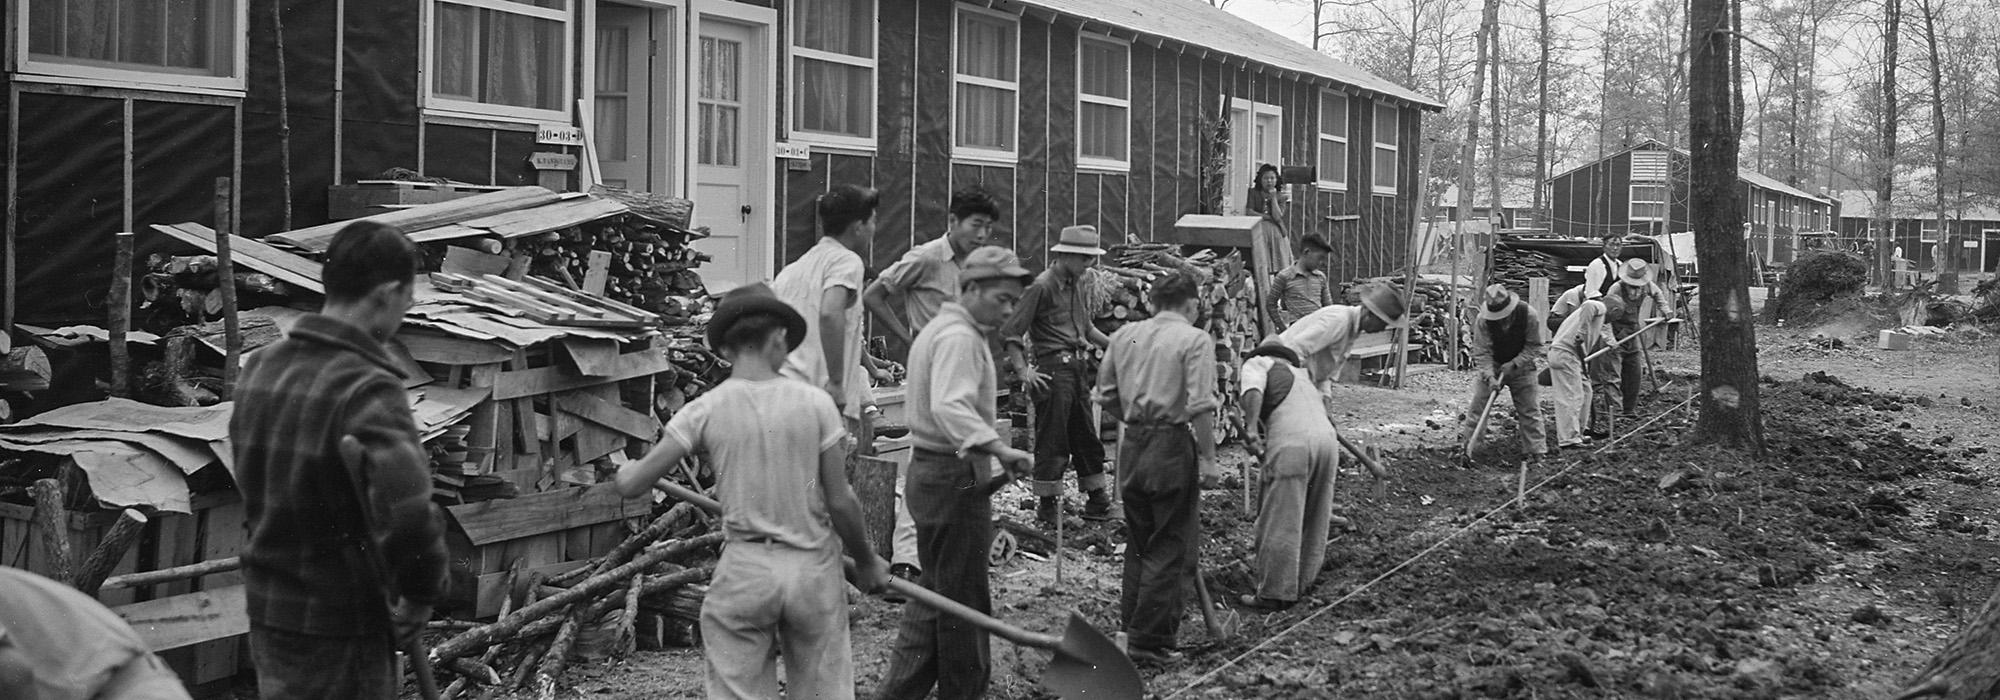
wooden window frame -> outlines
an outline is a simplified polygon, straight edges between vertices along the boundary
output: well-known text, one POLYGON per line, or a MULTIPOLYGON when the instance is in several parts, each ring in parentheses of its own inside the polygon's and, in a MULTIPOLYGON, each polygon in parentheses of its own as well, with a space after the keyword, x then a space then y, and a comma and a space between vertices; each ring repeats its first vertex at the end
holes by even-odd
POLYGON ((949 97, 951 144, 951 157, 954 161, 1010 167, 1018 165, 1020 144, 1021 76, 1021 18, 1017 15, 963 3, 954 3, 955 12, 952 18, 950 68, 952 79, 949 97), (960 145, 957 125, 958 109, 957 95, 961 84, 966 84, 1009 91, 1013 94, 1014 120, 1013 148, 1009 150, 960 145), (1014 35, 1014 81, 1009 81, 966 75, 959 72, 960 58, 959 50, 962 13, 971 13, 1003 21, 1011 25, 1014 35))
POLYGON ((1381 101, 1371 103, 1371 139, 1373 143, 1371 154, 1371 178, 1370 186, 1372 194, 1379 196, 1397 196, 1400 192, 1401 167, 1400 156, 1400 134, 1401 108, 1392 103, 1381 101), (1395 183, 1388 186, 1377 184, 1380 174, 1376 166, 1376 155, 1385 150, 1393 154, 1390 160, 1396 167, 1391 179, 1395 183), (1382 129, 1381 118, 1385 111, 1395 117, 1390 120, 1390 129, 1382 129), (1385 132, 1391 136, 1391 141, 1382 141, 1385 132))
POLYGON ((1318 92, 1320 101, 1317 105, 1317 136, 1314 158, 1318 166, 1316 173, 1316 186, 1321 190, 1327 191, 1344 192, 1350 187, 1351 165, 1352 159, 1351 138, 1352 96, 1336 90, 1323 89, 1318 92), (1339 99, 1343 106, 1337 133, 1329 129, 1324 100, 1329 96, 1339 99), (1347 155, 1346 162, 1334 164, 1319 162, 1325 145, 1329 141, 1341 144, 1347 155), (1338 179, 1329 178, 1328 174, 1338 173, 1338 179))
POLYGON ((1628 184, 1628 220, 1635 222, 1641 221, 1656 222, 1669 220, 1671 212, 1669 202, 1671 195, 1670 187, 1668 183, 1656 181, 1633 181, 1628 184), (1652 188, 1660 188, 1662 199, 1658 200, 1639 200, 1636 195, 1636 190, 1643 187, 1652 188), (1642 216, 1635 213, 1641 203, 1651 205, 1659 205, 1662 213, 1658 216, 1642 216))
POLYGON ((1076 81, 1078 97, 1076 131, 1078 169, 1129 174, 1132 146, 1131 114, 1132 60, 1131 42, 1104 34, 1079 33, 1077 48, 1077 72, 1076 81), (1123 99, 1087 94, 1083 88, 1083 48, 1086 42, 1094 42, 1121 48, 1125 56, 1125 95, 1123 99), (1083 154, 1083 107, 1086 103, 1120 108, 1123 112, 1125 124, 1124 159, 1114 159, 1083 154))
POLYGON ((578 43, 576 31, 582 4, 593 0, 569 0, 565 9, 544 8, 510 0, 423 0, 420 39, 422 72, 419 77, 421 106, 425 115, 530 124, 551 123, 571 124, 578 94, 575 73, 578 43), (558 100, 559 108, 549 109, 490 103, 438 95, 435 91, 437 47, 436 43, 437 9, 442 2, 561 22, 563 47, 556 53, 560 56, 561 95, 558 100))
POLYGON ((17 0, 10 4, 12 29, 7 36, 9 77, 19 82, 129 89, 242 98, 247 93, 248 0, 224 0, 233 10, 229 21, 233 23, 225 35, 231 42, 229 75, 211 75, 162 69, 150 70, 138 64, 86 60, 50 60, 36 58, 31 52, 29 32, 30 5, 39 0, 17 0))
MULTIPOLYGON (((866 3, 872 18, 869 24, 874 28, 869 56, 863 57, 837 52, 798 46, 796 33, 787 25, 783 45, 787 53, 783 58, 789 90, 797 91, 795 83, 804 73, 797 69, 799 59, 811 60, 867 69, 868 73, 867 93, 869 121, 869 134, 865 136, 802 129, 798 126, 799 110, 792 104, 785 105, 788 136, 793 142, 871 154, 877 151, 880 131, 880 71, 879 67, 881 36, 879 0, 859 0, 866 3)), ((795 8, 800 3, 815 0, 786 0, 787 21, 800 16, 795 8)))

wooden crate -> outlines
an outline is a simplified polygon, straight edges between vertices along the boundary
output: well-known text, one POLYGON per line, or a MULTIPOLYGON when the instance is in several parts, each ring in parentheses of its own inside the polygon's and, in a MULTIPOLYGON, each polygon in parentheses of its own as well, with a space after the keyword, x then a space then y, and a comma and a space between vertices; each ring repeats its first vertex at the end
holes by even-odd
MULTIPOLYGON (((103 591, 98 599, 126 619, 190 688, 230 679, 250 662, 246 650, 248 624, 240 572, 229 571, 153 586, 103 591)), ((191 514, 158 513, 149 520, 140 537, 112 571, 113 576, 239 556, 248 540, 243 504, 234 490, 194 496, 191 514)), ((0 563, 46 575, 51 573, 31 507, 0 502, 0 563)), ((80 562, 97 546, 117 516, 117 510, 71 511, 67 517, 73 555, 80 562)))
POLYGON ((555 490, 445 508, 453 521, 447 536, 451 562, 453 587, 450 607, 480 617, 496 615, 501 597, 500 583, 510 562, 519 557, 525 572, 551 575, 574 568, 580 562, 605 553, 646 522, 653 500, 647 495, 623 500, 610 483, 585 487, 559 488, 555 490))

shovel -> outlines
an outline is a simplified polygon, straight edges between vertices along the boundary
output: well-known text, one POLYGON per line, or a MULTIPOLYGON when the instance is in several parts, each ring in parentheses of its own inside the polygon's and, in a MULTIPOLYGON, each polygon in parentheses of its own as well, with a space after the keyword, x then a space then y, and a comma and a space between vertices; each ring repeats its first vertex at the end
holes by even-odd
MULTIPOLYGON (((1144 693, 1144 685, 1133 662, 1112 640, 1073 611, 1062 637, 1028 631, 1006 623, 910 581, 890 576, 888 586, 890 590, 911 600, 970 623, 1017 645, 1049 650, 1055 653, 1041 682, 1047 691, 1066 700, 1140 700, 1144 693)), ((718 515, 722 509, 717 501, 666 479, 659 479, 654 487, 672 496, 718 515)))
POLYGON ((1218 609, 1214 602, 1202 571, 1197 552, 1194 563, 1195 585, 1203 612, 1206 629, 1211 641, 1220 642, 1234 639, 1240 630, 1241 624, 1240 616, 1234 610, 1218 609))
POLYGON ((1496 404, 1501 392, 1500 376, 1497 372, 1489 382, 1489 398, 1482 410, 1478 419, 1464 447, 1464 454, 1463 463, 1470 464, 1473 451, 1479 442, 1489 421, 1492 410, 1496 404))

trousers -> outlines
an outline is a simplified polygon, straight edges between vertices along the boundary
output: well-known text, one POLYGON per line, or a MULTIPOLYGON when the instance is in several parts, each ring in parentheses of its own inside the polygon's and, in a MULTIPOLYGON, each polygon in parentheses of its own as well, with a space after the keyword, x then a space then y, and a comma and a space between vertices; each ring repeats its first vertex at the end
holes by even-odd
POLYGON ((1095 382, 1086 361, 1070 352, 1064 362, 1056 355, 1047 356, 1038 363, 1038 368, 1050 375, 1048 389, 1035 395, 1035 458, 1033 491, 1038 496, 1060 496, 1063 492, 1063 476, 1066 466, 1074 466, 1080 490, 1091 491, 1107 487, 1104 467, 1105 452, 1089 399, 1089 394, 1095 382))
POLYGON ((334 637, 303 634, 252 624, 249 637, 253 665, 257 671, 259 697, 273 700, 391 700, 397 697, 401 679, 396 676, 393 645, 386 635, 371 635, 334 637))
POLYGON ((896 518, 891 540, 891 562, 910 565, 921 569, 918 552, 916 525, 907 504, 906 498, 909 464, 906 462, 899 465, 897 479, 895 484, 896 518))
POLYGON ((830 700, 852 700, 854 691, 846 593, 839 550, 833 545, 805 551, 784 544, 735 541, 724 547, 699 617, 707 666, 706 691, 710 699, 750 699, 779 697, 778 658, 783 657, 786 696, 830 700))
MULTIPOLYGON (((993 535, 991 503, 982 488, 987 478, 982 462, 915 448, 908 472, 908 505, 916 525, 921 585, 983 613, 992 612, 987 560, 993 535)), ((989 634, 976 626, 913 601, 906 604, 886 676, 876 697, 886 700, 921 700, 935 687, 939 700, 978 698, 985 694, 991 675, 989 634)))
POLYGON ((1564 447, 1581 444, 1583 429, 1590 424, 1591 402, 1591 382, 1575 349, 1567 346, 1550 347, 1548 355, 1552 384, 1557 444, 1564 447))
MULTIPOLYGON (((1538 372, 1530 368, 1513 370, 1501 378, 1501 384, 1511 392, 1513 412, 1525 452, 1534 456, 1547 453, 1545 429, 1539 402, 1538 372)), ((1491 384, 1491 376, 1481 372, 1474 380, 1472 399, 1463 427, 1468 435, 1479 418, 1478 412, 1484 409, 1495 388, 1491 384)))
POLYGON ((1193 435, 1186 426, 1128 424, 1119 451, 1120 475, 1128 532, 1124 564, 1120 608, 1130 646, 1149 649, 1165 649, 1175 647, 1198 535, 1199 472, 1193 435))
POLYGON ((1286 435, 1273 432, 1263 460, 1261 477, 1262 497, 1256 520, 1256 581, 1258 597, 1295 602, 1316 579, 1324 563, 1333 507, 1333 490, 1338 470, 1339 446, 1332 433, 1312 435, 1286 435))
MULTIPOLYGON (((1622 401, 1622 413, 1630 415, 1637 412, 1638 401, 1643 379, 1642 370, 1641 345, 1646 340, 1642 338, 1635 338, 1621 344, 1616 352, 1619 358, 1619 383, 1622 401)), ((1614 328, 1616 338, 1623 339, 1636 332, 1639 326, 1618 324, 1614 328)))

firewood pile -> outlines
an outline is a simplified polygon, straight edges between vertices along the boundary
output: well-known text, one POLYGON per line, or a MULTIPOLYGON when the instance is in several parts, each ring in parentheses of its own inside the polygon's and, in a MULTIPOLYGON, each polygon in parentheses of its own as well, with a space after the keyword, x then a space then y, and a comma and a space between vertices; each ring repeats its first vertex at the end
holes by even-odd
POLYGON ((501 585, 507 595, 494 621, 483 623, 437 619, 428 624, 430 633, 447 632, 449 636, 431 639, 430 658, 442 677, 454 675, 442 698, 489 697, 525 687, 538 698, 555 698, 563 673, 572 662, 625 656, 635 650, 697 645, 699 613, 723 538, 719 520, 703 514, 691 503, 677 503, 600 557, 576 563, 578 567, 545 579, 535 576, 521 578, 519 569, 510 570, 501 585))
MULTIPOLYGON (((1471 328, 1468 322, 1454 323, 1452 319, 1452 297, 1455 286, 1448 280, 1428 276, 1419 278, 1412 294, 1409 313, 1411 318, 1409 344, 1423 346, 1412 354, 1411 362, 1447 364, 1455 368, 1467 366, 1470 362, 1471 328), (1451 358, 1451 334, 1455 327, 1460 333, 1459 358, 1451 358)), ((1407 283, 1407 276, 1394 276, 1358 279, 1346 286, 1344 304, 1360 304, 1359 291, 1367 286, 1377 284, 1391 284, 1400 289, 1407 283)), ((1469 300, 1476 298, 1475 291, 1467 281, 1455 287, 1460 299, 1459 309, 1465 318, 1473 318, 1475 312, 1469 300)))
MULTIPOLYGON (((1514 249, 1503 245, 1494 251, 1491 278, 1525 298, 1528 294, 1528 280, 1535 277, 1542 277, 1553 281, 1565 279, 1568 274, 1566 264, 1559 258, 1546 252, 1514 249)), ((1559 289, 1552 293, 1561 293, 1559 289)))
MULTIPOLYGON (((1244 355, 1256 346, 1262 336, 1257 306, 1258 294, 1240 250, 1219 256, 1213 248, 1187 253, 1173 244, 1130 242, 1110 248, 1099 264, 1088 273, 1083 284, 1086 306, 1095 311, 1097 328, 1109 334, 1124 324, 1148 318, 1153 314, 1148 293, 1152 281, 1178 270, 1192 271, 1199 280, 1200 318, 1192 319, 1217 340, 1217 386, 1222 396, 1236 396, 1236 372, 1244 355)), ((1218 428, 1224 441, 1238 437, 1242 418, 1233 402, 1225 402, 1218 409, 1218 428)))

